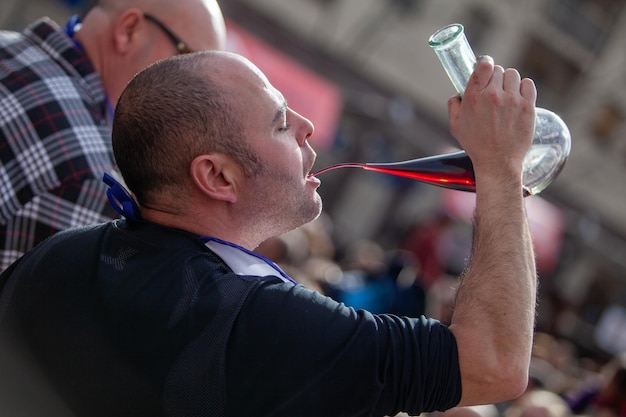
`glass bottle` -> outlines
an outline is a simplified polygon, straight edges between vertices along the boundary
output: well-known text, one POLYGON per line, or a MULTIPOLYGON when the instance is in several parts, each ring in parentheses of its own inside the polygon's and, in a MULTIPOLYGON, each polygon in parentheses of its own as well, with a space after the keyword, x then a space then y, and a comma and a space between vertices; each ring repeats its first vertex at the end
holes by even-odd
MULTIPOLYGON (((558 175, 562 169, 569 155, 571 147, 571 138, 570 133, 566 125, 558 115, 546 109, 537 107, 536 111, 535 130, 532 144, 524 159, 523 184, 528 194, 537 194, 546 188, 558 175)), ((476 58, 468 42, 461 24, 456 23, 444 27, 435 32, 429 39, 429 43, 438 57, 457 92, 462 95, 476 63, 476 58)))
MULTIPOLYGON (((569 130, 561 118, 552 112, 541 108, 536 108, 535 132, 532 145, 525 157, 524 163, 523 182, 525 195, 537 194, 547 187, 558 175, 569 156, 571 141, 569 130)), ((391 163, 346 163, 334 165, 316 172, 312 176, 338 168, 353 167, 405 177, 442 187, 471 192, 475 192, 475 181, 472 162, 464 150, 451 153, 391 163)), ((434 49, 457 92, 462 95, 475 66, 476 58, 465 36, 463 26, 459 24, 452 24, 437 31, 429 38, 429 45, 434 49)))

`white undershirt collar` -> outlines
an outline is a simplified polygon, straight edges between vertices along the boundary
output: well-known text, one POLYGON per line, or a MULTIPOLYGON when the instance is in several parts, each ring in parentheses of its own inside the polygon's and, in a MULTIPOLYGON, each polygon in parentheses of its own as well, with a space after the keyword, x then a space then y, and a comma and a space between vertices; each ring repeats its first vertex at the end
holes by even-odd
POLYGON ((284 272, 280 267, 270 260, 264 257, 236 244, 213 237, 206 236, 201 238, 204 244, 224 261, 233 271, 236 275, 258 276, 262 277, 267 276, 277 276, 285 282, 295 283, 295 281, 284 272))

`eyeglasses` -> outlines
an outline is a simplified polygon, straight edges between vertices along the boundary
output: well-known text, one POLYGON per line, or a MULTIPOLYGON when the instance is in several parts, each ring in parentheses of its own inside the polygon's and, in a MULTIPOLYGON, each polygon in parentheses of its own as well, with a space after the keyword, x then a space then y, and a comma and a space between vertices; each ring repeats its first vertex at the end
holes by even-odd
POLYGON ((143 17, 148 20, 152 22, 160 28, 163 32, 172 42, 179 54, 186 54, 194 52, 189 46, 177 36, 165 25, 158 19, 152 15, 147 13, 144 13, 143 17))

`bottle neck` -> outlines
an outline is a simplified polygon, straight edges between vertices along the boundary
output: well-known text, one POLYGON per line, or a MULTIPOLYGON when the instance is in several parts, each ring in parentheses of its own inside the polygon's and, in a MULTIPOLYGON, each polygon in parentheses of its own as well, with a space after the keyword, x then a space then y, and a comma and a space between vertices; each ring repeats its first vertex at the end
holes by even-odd
POLYGON ((454 24, 445 27, 434 33, 429 40, 429 44, 433 49, 440 61, 444 69, 458 93, 462 95, 476 64, 476 57, 465 35, 463 26, 459 24, 454 24))

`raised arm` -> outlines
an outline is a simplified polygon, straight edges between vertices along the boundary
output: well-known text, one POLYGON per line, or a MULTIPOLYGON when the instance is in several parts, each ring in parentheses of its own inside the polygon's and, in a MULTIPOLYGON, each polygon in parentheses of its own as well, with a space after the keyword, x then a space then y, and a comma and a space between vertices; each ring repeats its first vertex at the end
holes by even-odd
POLYGON ((462 98, 451 98, 449 102, 450 130, 472 159, 476 181, 476 206, 472 255, 458 289, 450 328, 456 337, 459 348, 463 393, 460 405, 500 402, 520 395, 526 389, 534 326, 536 295, 536 272, 533 248, 522 193, 522 170, 523 158, 531 143, 534 129, 536 89, 530 79, 521 80, 518 71, 495 66, 490 58, 481 58, 462 98))

